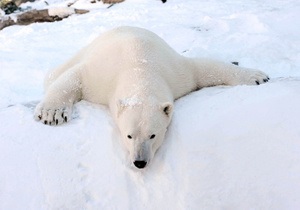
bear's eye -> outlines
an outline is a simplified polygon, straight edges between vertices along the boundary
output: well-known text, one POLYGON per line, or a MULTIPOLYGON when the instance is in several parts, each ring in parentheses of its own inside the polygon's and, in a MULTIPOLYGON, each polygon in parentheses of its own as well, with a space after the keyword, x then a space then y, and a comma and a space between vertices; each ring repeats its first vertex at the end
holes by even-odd
POLYGON ((127 135, 128 140, 129 139, 132 139, 132 136, 131 135, 127 135))
POLYGON ((155 137, 154 133, 153 135, 150 136, 150 139, 156 138, 155 137))

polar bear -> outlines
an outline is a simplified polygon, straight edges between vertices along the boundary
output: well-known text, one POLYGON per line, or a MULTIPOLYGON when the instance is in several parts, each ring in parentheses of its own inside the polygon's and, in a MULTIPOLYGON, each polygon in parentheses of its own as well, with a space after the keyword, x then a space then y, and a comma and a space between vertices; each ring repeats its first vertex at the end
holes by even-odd
POLYGON ((45 81, 45 97, 37 106, 34 113, 35 119, 49 125, 58 125, 71 120, 72 105, 80 100, 86 100, 93 103, 108 105, 111 113, 120 131, 125 145, 129 152, 130 159, 134 166, 141 169, 147 166, 162 143, 167 129, 172 117, 174 100, 203 87, 219 85, 256 85, 267 82, 269 78, 266 74, 260 71, 239 67, 235 65, 202 58, 189 58, 178 54, 168 44, 155 34, 147 30, 134 27, 119 27, 101 35, 67 62, 47 75, 45 81))

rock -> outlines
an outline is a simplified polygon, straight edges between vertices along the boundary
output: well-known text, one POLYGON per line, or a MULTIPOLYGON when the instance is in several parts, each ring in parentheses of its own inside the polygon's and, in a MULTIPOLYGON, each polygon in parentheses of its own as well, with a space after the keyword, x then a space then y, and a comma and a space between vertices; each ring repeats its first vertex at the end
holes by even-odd
POLYGON ((55 14, 55 12, 52 7, 50 13, 48 9, 38 10, 32 10, 21 14, 16 17, 16 21, 13 20, 9 17, 0 18, 0 30, 1 30, 6 27, 13 25, 27 25, 32 23, 41 22, 50 22, 59 21, 75 13, 76 14, 84 14, 90 11, 87 10, 77 9, 66 7, 64 11, 64 8, 58 8, 55 14))
POLYGON ((13 0, 0 0, 0 7, 5 13, 6 14, 10 14, 19 9, 18 8, 18 7, 13 0))
POLYGON ((109 4, 120 3, 124 1, 125 0, 103 0, 101 1, 105 4, 109 4))

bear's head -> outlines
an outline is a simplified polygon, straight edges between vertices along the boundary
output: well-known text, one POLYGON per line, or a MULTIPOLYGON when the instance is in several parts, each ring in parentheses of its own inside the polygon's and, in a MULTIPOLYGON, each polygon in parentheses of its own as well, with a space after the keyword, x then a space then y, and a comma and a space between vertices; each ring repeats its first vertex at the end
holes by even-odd
POLYGON ((120 101, 118 105, 117 123, 121 133, 124 144, 127 149, 129 153, 130 159, 134 166, 140 169, 145 168, 149 163, 157 150, 161 145, 163 141, 172 116, 173 104, 169 102, 151 105, 143 103, 128 104, 120 101))

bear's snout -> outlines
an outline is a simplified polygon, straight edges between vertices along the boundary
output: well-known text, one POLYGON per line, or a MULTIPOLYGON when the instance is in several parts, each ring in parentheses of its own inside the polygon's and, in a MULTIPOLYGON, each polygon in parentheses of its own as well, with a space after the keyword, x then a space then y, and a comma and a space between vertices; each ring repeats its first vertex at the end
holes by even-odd
POLYGON ((145 161, 134 161, 134 165, 138 168, 140 169, 144 168, 147 164, 147 162, 145 161))

